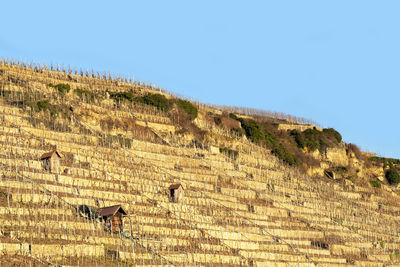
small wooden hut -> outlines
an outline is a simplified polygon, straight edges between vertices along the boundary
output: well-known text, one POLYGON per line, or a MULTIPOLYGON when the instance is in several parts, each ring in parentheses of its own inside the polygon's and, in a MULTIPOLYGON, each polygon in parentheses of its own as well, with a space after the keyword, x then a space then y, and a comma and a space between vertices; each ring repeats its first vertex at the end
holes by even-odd
POLYGON ((40 158, 43 164, 43 167, 44 169, 53 173, 59 173, 60 171, 60 161, 61 157, 60 153, 55 150, 54 151, 46 153, 43 154, 40 158))
POLYGON ((115 205, 113 206, 100 208, 98 211, 99 213, 99 217, 104 221, 106 228, 112 231, 121 232, 123 232, 124 228, 123 216, 127 216, 127 212, 120 206, 122 205, 115 205))
POLYGON ((179 202, 183 199, 184 195, 184 190, 182 185, 180 184, 174 184, 169 187, 170 193, 169 197, 171 202, 179 203, 177 202, 179 202))

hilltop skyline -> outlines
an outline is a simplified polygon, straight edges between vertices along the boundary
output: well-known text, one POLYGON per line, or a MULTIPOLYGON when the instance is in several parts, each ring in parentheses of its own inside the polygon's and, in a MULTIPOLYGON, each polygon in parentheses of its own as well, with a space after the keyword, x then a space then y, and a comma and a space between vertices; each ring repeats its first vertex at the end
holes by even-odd
POLYGON ((400 158, 399 126, 396 122, 400 82, 398 78, 400 53, 397 48, 400 43, 396 26, 400 22, 396 11, 400 5, 393 1, 377 4, 368 1, 338 2, 334 5, 315 1, 279 3, 254 2, 247 4, 236 2, 204 2, 197 4, 177 1, 172 3, 157 1, 142 3, 123 2, 112 6, 100 1, 96 5, 74 1, 63 4, 45 1, 38 3, 1 3, 2 10, 18 10, 18 13, 5 11, 0 20, 3 26, 3 33, 0 39, 0 56, 28 62, 69 65, 86 70, 105 71, 153 83, 172 92, 209 104, 238 106, 280 112, 313 120, 324 127, 333 127, 342 134, 346 142, 357 144, 364 150, 388 157, 400 158))

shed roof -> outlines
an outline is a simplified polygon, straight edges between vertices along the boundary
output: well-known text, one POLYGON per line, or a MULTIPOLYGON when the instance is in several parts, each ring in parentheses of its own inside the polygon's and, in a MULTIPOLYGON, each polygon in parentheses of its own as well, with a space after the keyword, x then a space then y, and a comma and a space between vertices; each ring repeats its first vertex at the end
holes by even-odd
POLYGON ((174 184, 169 187, 170 191, 172 189, 177 189, 183 185, 180 184, 174 184))
POLYGON ((114 216, 117 212, 121 212, 123 215, 127 215, 127 214, 123 208, 122 209, 121 205, 115 205, 113 206, 100 208, 98 211, 100 216, 106 216, 106 217, 110 216, 114 216))
POLYGON ((61 157, 61 155, 55 150, 47 153, 45 153, 40 157, 41 161, 43 159, 49 158, 53 156, 55 153, 60 159, 61 157))

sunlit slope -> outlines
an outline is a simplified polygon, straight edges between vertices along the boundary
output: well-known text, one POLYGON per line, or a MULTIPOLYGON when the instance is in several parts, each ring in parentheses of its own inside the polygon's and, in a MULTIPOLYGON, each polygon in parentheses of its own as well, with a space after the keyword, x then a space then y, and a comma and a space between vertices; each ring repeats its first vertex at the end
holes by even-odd
MULTIPOLYGON (((312 150, 306 145, 302 151, 311 150, 303 158, 288 140, 291 131, 296 128, 302 138, 308 137, 299 124, 278 118, 264 118, 236 113, 226 117, 226 110, 178 99, 150 86, 96 74, 78 75, 68 71, 52 71, 44 68, 20 66, 8 63, 0 66, 1 101, 0 106, 0 249, 7 259, 3 264, 90 266, 162 266, 167 265, 196 266, 389 266, 399 264, 399 196, 386 180, 379 181, 379 188, 369 183, 371 172, 376 166, 369 166, 351 150, 341 157, 323 158, 321 153, 312 158, 312 150), (129 213, 124 219, 124 232, 107 231, 102 222, 81 212, 84 205, 95 209, 119 204, 129 213), (40 157, 45 153, 56 149, 62 156, 58 174, 44 169, 40 157), (263 143, 255 141, 246 131, 246 123, 253 119, 263 127, 263 143), (178 203, 170 202, 169 187, 173 184, 182 184, 185 197, 178 203), (300 163, 292 164, 276 151, 281 146, 300 163), (271 130, 269 139, 263 123, 283 124, 271 130), (271 140, 271 147, 264 140, 271 140)), ((332 153, 349 147, 328 135, 332 133, 326 130, 322 139, 332 153)))

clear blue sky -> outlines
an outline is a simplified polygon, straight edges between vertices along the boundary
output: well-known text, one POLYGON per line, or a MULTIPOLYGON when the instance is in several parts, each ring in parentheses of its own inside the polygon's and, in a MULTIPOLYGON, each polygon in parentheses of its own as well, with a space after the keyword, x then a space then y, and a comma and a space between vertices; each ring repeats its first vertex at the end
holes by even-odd
POLYGON ((155 83, 169 90, 207 103, 243 106, 282 112, 311 119, 326 127, 334 127, 342 133, 345 141, 355 143, 365 150, 372 151, 384 156, 400 158, 400 133, 399 112, 400 90, 400 1, 196 1, 43 1, 1 1, 0 6, 0 55, 28 61, 62 64, 102 71, 109 71, 155 83))

